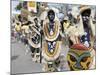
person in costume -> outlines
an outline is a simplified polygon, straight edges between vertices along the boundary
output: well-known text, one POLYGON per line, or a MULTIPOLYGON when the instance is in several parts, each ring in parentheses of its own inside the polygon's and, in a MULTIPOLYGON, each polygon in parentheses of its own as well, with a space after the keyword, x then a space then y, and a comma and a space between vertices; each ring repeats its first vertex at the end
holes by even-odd
POLYGON ((65 33, 68 34, 69 40, 69 51, 67 57, 68 64, 70 68, 70 70, 84 70, 91 69, 91 66, 93 66, 92 69, 95 68, 95 64, 94 66, 95 62, 94 63, 95 59, 95 51, 92 44, 90 43, 94 40, 92 38, 91 40, 91 35, 92 35, 94 34, 90 31, 94 31, 95 32, 94 30, 95 28, 93 24, 91 22, 91 17, 90 19, 91 12, 91 8, 87 6, 80 6, 82 7, 78 8, 77 9, 80 9, 80 11, 75 13, 75 11, 77 11, 76 8, 75 9, 74 11, 73 9, 72 15, 74 15, 74 16, 78 21, 78 23, 72 23, 73 25, 71 26, 70 24, 69 28, 65 29, 65 33), (91 56, 87 57, 87 54, 84 53, 87 53, 91 56))
MULTIPOLYGON (((47 14, 47 19, 44 21, 43 26, 43 31, 45 39, 44 43, 43 41, 42 55, 46 62, 52 62, 52 67, 54 70, 53 71, 58 71, 56 66, 55 68, 54 66, 54 62, 55 62, 57 58, 59 58, 61 46, 61 42, 60 27, 60 21, 56 19, 56 15, 54 11, 55 10, 50 9, 47 14)), ((50 64, 46 63, 45 64, 44 66, 48 66, 50 64)), ((45 71, 47 71, 46 68, 45 71)), ((53 70, 49 70, 51 71, 53 70)))
POLYGON ((29 46, 32 53, 31 56, 32 54, 32 60, 35 62, 41 62, 40 59, 40 52, 41 42, 40 44, 41 40, 41 36, 40 31, 41 29, 38 17, 34 17, 32 22, 34 23, 31 23, 29 27, 31 32, 28 39, 29 46))
POLYGON ((16 21, 15 25, 14 29, 15 28, 16 35, 17 41, 20 41, 21 39, 21 22, 16 21))
POLYGON ((93 23, 93 15, 94 11, 90 6, 82 5, 79 7, 80 13, 81 26, 82 24, 83 26, 84 34, 80 36, 80 42, 84 44, 85 46, 89 47, 93 47, 93 44, 95 40, 95 23, 93 23))

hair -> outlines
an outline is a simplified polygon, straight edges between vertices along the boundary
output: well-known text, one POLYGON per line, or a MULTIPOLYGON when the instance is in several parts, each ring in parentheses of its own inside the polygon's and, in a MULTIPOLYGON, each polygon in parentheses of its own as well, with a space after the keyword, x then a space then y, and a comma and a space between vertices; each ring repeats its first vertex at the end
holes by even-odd
POLYGON ((91 9, 87 9, 85 10, 80 14, 85 15, 85 13, 88 14, 89 17, 91 13, 91 9))

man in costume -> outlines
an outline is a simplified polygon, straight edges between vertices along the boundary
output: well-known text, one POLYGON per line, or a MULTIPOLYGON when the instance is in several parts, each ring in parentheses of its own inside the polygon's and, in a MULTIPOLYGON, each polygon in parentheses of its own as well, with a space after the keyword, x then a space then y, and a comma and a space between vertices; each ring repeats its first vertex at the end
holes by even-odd
POLYGON ((54 10, 50 9, 47 14, 47 19, 44 21, 43 26, 43 31, 45 39, 45 41, 43 41, 42 55, 44 59, 46 62, 44 63, 45 65, 44 64, 45 71, 48 71, 46 72, 51 71, 58 71, 57 68, 58 67, 54 67, 57 65, 54 65, 54 61, 55 62, 58 57, 59 59, 61 44, 60 29, 60 24, 59 20, 58 20, 54 17, 56 17, 54 10), (53 66, 49 67, 49 65, 50 64, 53 66))
MULTIPOLYGON (((91 39, 93 34, 91 31, 95 32, 94 28, 95 30, 95 28, 93 24, 91 22, 91 17, 90 19, 91 11, 90 7, 86 6, 82 6, 79 8, 80 10, 79 18, 80 20, 78 25, 80 29, 79 30, 77 26, 76 30, 77 29, 77 32, 79 32, 78 37, 77 37, 79 42, 75 43, 74 42, 72 46, 70 46, 70 49, 67 56, 68 64, 70 68, 70 70, 84 70, 96 68, 95 67, 95 50, 93 48, 92 41, 93 43, 94 39, 91 39), (81 29, 83 30, 80 30, 81 29), (92 65, 92 68, 91 67, 92 65)), ((71 41, 74 41, 72 40, 76 38, 72 38, 71 41)), ((75 34, 76 32, 76 31, 74 32, 75 34)))

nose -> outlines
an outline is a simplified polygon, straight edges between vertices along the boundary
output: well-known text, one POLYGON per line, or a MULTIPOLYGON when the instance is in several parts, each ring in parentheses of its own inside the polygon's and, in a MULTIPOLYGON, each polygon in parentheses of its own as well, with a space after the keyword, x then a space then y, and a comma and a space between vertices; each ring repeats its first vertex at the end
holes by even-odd
POLYGON ((75 67, 79 69, 82 69, 82 67, 79 62, 75 64, 75 67))

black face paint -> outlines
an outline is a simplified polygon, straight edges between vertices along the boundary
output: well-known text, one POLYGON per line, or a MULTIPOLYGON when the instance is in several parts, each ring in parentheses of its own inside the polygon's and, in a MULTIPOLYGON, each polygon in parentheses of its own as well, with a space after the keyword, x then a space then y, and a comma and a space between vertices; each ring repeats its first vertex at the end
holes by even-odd
POLYGON ((80 14, 82 14, 82 18, 84 26, 84 28, 90 28, 88 26, 90 14, 91 14, 91 9, 88 9, 84 11, 80 14))
POLYGON ((53 10, 49 10, 48 14, 48 18, 50 21, 54 21, 55 16, 55 12, 53 10))

